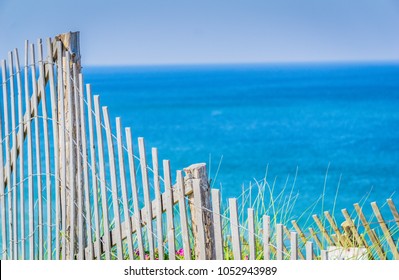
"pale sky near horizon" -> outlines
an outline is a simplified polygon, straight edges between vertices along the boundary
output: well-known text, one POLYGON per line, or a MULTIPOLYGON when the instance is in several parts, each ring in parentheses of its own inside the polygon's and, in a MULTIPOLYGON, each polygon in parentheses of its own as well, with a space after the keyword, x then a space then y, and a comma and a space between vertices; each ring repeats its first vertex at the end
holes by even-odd
POLYGON ((66 1, 44 0, 29 1, 17 0, 0 0, 0 58, 6 58, 8 51, 16 47, 22 49, 25 38, 36 43, 36 38, 44 38, 68 31, 80 31, 82 59, 84 65, 121 65, 166 64, 222 63, 248 63, 326 61, 399 61, 399 0, 194 0, 176 0, 164 1, 160 0, 130 1, 125 0, 97 1, 72 0, 66 1))

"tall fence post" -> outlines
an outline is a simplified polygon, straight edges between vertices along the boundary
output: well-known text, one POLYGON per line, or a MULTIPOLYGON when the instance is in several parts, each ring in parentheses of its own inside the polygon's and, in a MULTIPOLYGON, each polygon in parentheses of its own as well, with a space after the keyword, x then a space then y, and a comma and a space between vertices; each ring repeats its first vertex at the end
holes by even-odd
MULTIPOLYGON (((66 181, 63 185, 67 188, 65 200, 65 207, 61 207, 66 211, 63 215, 66 219, 63 223, 65 223, 65 231, 66 241, 63 245, 63 252, 65 252, 65 259, 73 259, 77 248, 77 234, 79 230, 87 231, 84 229, 79 229, 77 225, 77 219, 78 207, 82 207, 77 202, 77 198, 78 188, 83 186, 83 182, 78 182, 78 178, 84 177, 78 175, 77 157, 79 156, 80 147, 77 147, 77 140, 76 129, 77 121, 75 117, 75 112, 78 108, 74 101, 73 95, 79 92, 75 88, 76 83, 73 82, 73 68, 75 67, 77 76, 81 71, 80 36, 80 32, 69 32, 55 36, 55 40, 61 42, 62 46, 62 51, 56 57, 61 60, 63 67, 63 82, 64 94, 62 102, 58 99, 58 106, 64 106, 63 110, 59 110, 59 114, 64 112, 64 116, 58 116, 59 118, 63 117, 65 126, 58 129, 65 131, 65 139, 60 139, 59 145, 58 149, 64 149, 61 147, 65 146, 66 163, 60 160, 59 164, 60 174, 62 174, 62 168, 66 169, 66 181)), ((83 248, 79 248, 81 251, 83 248)))
POLYGON ((212 217, 211 189, 208 180, 205 163, 200 163, 198 164, 194 164, 184 169, 186 174, 185 179, 185 184, 188 186, 194 187, 194 181, 199 179, 200 185, 200 205, 201 209, 196 209, 194 202, 196 193, 194 191, 189 197, 189 201, 192 223, 192 227, 195 245, 195 258, 200 259, 200 246, 205 246, 205 259, 212 260, 216 259, 214 236, 214 231, 212 217), (201 239, 199 231, 199 223, 202 224, 205 236, 205 245, 200 242, 201 239), (198 213, 202 213, 199 218, 198 213))

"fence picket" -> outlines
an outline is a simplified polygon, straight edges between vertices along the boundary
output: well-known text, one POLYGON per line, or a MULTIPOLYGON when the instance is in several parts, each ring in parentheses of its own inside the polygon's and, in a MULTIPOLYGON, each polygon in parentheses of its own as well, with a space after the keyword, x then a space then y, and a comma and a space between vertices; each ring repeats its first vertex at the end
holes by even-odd
POLYGON ((394 203, 393 203, 392 199, 387 199, 388 204, 391 212, 398 227, 399 227, 399 214, 396 208, 394 203))
POLYGON ((356 227, 349 215, 349 214, 346 209, 342 209, 342 212, 344 216, 346 221, 349 225, 352 232, 355 238, 358 245, 358 246, 362 246, 367 248, 368 247, 367 244, 364 243, 364 240, 363 240, 358 232, 356 227))
MULTIPOLYGON (((29 259, 34 259, 34 240, 35 236, 34 229, 34 210, 33 197, 34 193, 33 186, 33 177, 30 175, 28 178, 28 206, 29 228, 29 259)), ((27 121, 27 139, 28 161, 28 174, 34 174, 33 173, 33 163, 32 138, 31 117, 29 113, 27 121)), ((25 43, 25 95, 26 111, 31 113, 31 106, 29 92, 29 80, 28 82, 29 77, 28 72, 29 72, 28 51, 28 40, 25 43)))
POLYGON ((335 232, 336 236, 338 242, 335 242, 335 245, 338 246, 344 246, 346 245, 342 242, 341 233, 336 223, 328 211, 325 211, 324 214, 328 221, 330 225, 334 232, 335 232))
POLYGON ((313 260, 313 242, 309 241, 307 241, 306 244, 306 260, 313 260))
POLYGON ((328 260, 328 251, 326 250, 322 250, 321 253, 321 260, 328 260))
POLYGON ((255 233, 254 214, 254 209, 250 208, 248 210, 248 229, 249 253, 249 259, 251 260, 255 260, 256 258, 256 254, 255 237, 255 233))
POLYGON ((369 224, 366 219, 361 208, 357 202, 355 205, 354 203, 354 207, 361 222, 370 238, 371 241, 378 255, 381 260, 385 260, 386 258, 384 251, 378 239, 375 234, 371 229, 369 224))
POLYGON ((211 189, 212 201, 213 216, 213 220, 215 239, 215 243, 216 259, 219 260, 223 260, 224 258, 223 244, 222 227, 220 209, 220 191, 216 189, 211 189))
POLYGON ((177 181, 179 200, 179 207, 180 217, 182 232, 183 247, 184 253, 184 257, 186 260, 190 260, 191 258, 190 240, 189 238, 188 223, 186 207, 185 194, 185 190, 184 181, 182 173, 182 171, 177 171, 177 181))
POLYGON ((164 259, 163 236, 163 224, 162 212, 163 214, 162 205, 162 199, 160 187, 159 177, 158 154, 158 152, 156 148, 152 148, 152 158, 154 186, 155 191, 156 203, 156 215, 157 219, 156 223, 157 231, 157 238, 158 256, 159 260, 163 260, 164 259))
POLYGON ((283 252, 284 254, 283 246, 284 240, 283 229, 283 225, 281 224, 277 224, 276 227, 276 259, 279 260, 283 260, 283 252))
POLYGON ((239 226, 237 206, 237 199, 233 198, 229 198, 230 219, 230 223, 232 238, 232 243, 234 260, 241 260, 241 247, 239 230, 239 226))
POLYGON ((291 221, 291 222, 299 236, 304 244, 308 241, 305 235, 295 220, 291 221))
MULTIPOLYGON (((84 212, 83 194, 82 190, 84 187, 84 182, 82 177, 83 161, 82 163, 83 156, 83 152, 81 149, 81 120, 79 106, 79 97, 80 85, 78 86, 79 82, 76 63, 73 63, 73 87, 74 91, 73 98, 73 104, 75 123, 74 131, 71 131, 71 133, 75 132, 76 137, 75 150, 74 156, 76 159, 77 172, 76 176, 77 202, 77 208, 78 212, 77 217, 77 227, 76 231, 78 236, 77 259, 82 260, 84 259, 85 248, 84 243, 84 236, 85 232, 83 224, 83 210, 84 212)), ((75 207, 75 203, 72 207, 75 207)))
MULTIPOLYGON (((5 193, 5 187, 3 177, 4 179, 3 152, 3 141, 0 141, 0 196, 0 203, 1 221, 1 225, 2 233, 1 237, 2 243, 2 260, 6 260, 7 258, 7 247, 6 218, 6 214, 5 193)), ((2 119, 3 119, 1 111, 0 112, 0 138, 3 139, 2 128, 2 119)), ((3 81, 3 86, 4 84, 5 76, 4 69, 3 67, 2 71, 3 81)))
POLYGON ((69 162, 67 169, 67 173, 69 176, 67 183, 67 188, 69 188, 69 194, 67 191, 67 198, 66 202, 67 212, 70 216, 66 218, 67 220, 67 225, 66 233, 69 238, 70 239, 66 241, 70 244, 66 249, 66 259, 74 259, 75 253, 75 217, 76 219, 75 210, 76 191, 75 174, 76 174, 75 165, 76 159, 74 151, 74 141, 73 132, 74 128, 73 113, 73 105, 72 76, 70 62, 70 54, 67 50, 65 53, 66 59, 66 64, 64 70, 66 73, 67 97, 67 104, 66 109, 68 113, 66 122, 67 126, 65 127, 67 133, 66 140, 67 151, 69 152, 67 156, 69 162))
POLYGON ((66 151, 65 138, 66 140, 65 131, 66 128, 65 123, 65 118, 64 97, 65 99, 64 90, 64 84, 63 75, 64 75, 62 51, 62 44, 59 40, 57 43, 58 59, 58 70, 57 74, 58 80, 58 87, 59 93, 58 97, 59 121, 59 134, 60 132, 59 142, 56 146, 61 150, 60 153, 61 162, 60 160, 61 186, 61 233, 60 231, 61 239, 61 259, 64 260, 66 259, 66 179, 67 174, 66 171, 66 151))
MULTIPOLYGON (((198 243, 199 243, 197 247, 199 250, 197 253, 200 260, 205 260, 206 258, 205 241, 205 232, 203 220, 203 208, 201 196, 201 180, 199 179, 193 179, 194 204, 195 212, 195 216, 197 219, 196 223, 197 229, 198 239, 198 243)), ((238 241, 238 247, 239 245, 239 239, 238 241)), ((238 220, 236 216, 237 222, 238 220)))
POLYGON ((264 260, 270 260, 270 244, 269 246, 270 240, 270 216, 266 215, 264 215, 263 218, 263 243, 264 249, 263 247, 264 253, 264 260))
POLYGON ((145 147, 144 138, 140 137, 138 139, 139 147, 140 163, 142 179, 142 183, 144 196, 144 202, 145 204, 147 221, 146 221, 149 250, 150 259, 153 260, 154 258, 154 244, 153 237, 152 214, 152 209, 151 205, 149 185, 148 176, 146 156, 146 152, 145 147))
MULTIPOLYGON (((79 249, 84 253, 85 260, 86 259, 92 260, 94 258, 93 253, 92 228, 92 220, 90 195, 89 182, 89 170, 88 155, 86 133, 86 127, 84 107, 84 94, 83 77, 81 73, 79 75, 79 89, 77 99, 79 108, 80 128, 81 128, 80 132, 82 148, 82 160, 84 195, 84 200, 85 206, 84 210, 87 244, 87 255, 84 249, 86 244, 84 243, 82 248, 79 249)), ((98 209, 94 208, 95 212, 98 209)))
POLYGON ((138 253, 141 260, 144 260, 144 249, 142 233, 141 226, 141 218, 139 205, 137 185, 136 178, 136 172, 134 160, 134 155, 133 146, 130 127, 125 129, 128 153, 129 167, 129 171, 130 175, 132 192, 134 211, 133 215, 134 219, 134 224, 136 231, 138 246, 138 253))
POLYGON ((290 259, 293 260, 298 260, 298 233, 294 232, 291 232, 290 237, 290 242, 291 252, 290 259))
MULTIPOLYGON (((17 141, 16 132, 16 118, 15 99, 14 76, 14 64, 13 59, 12 52, 8 52, 9 66, 9 79, 10 97, 11 119, 11 128, 12 142, 11 159, 15 166, 16 165, 17 155, 16 145, 17 141)), ((12 238, 13 242, 13 246, 12 250, 14 259, 18 259, 18 245, 17 241, 18 237, 17 209, 17 177, 16 166, 13 167, 12 174, 12 184, 10 179, 10 185, 13 188, 10 188, 12 197, 12 206, 8 206, 12 209, 12 223, 13 227, 12 231, 13 235, 12 238)))
MULTIPOLYGON (((286 238, 291 239, 291 233, 285 225, 284 227, 284 231, 286 238)), ((305 260, 305 256, 302 254, 301 250, 298 250, 298 255, 301 260, 305 260)), ((284 245, 284 252, 288 253, 287 254, 287 256, 289 252, 288 251, 284 245)))
MULTIPOLYGON (((54 163, 54 178, 55 200, 55 258, 59 260, 59 254, 60 250, 59 246, 60 242, 59 238, 60 212, 60 199, 59 176, 59 150, 57 146, 59 142, 58 117, 58 112, 57 105, 58 95, 56 92, 54 77, 53 54, 53 46, 49 37, 47 40, 48 58, 47 56, 48 62, 46 68, 48 71, 48 78, 50 90, 50 101, 51 105, 52 125, 53 143, 54 163)), ((49 257, 52 259, 52 250, 49 257)), ((21 139, 23 139, 23 135, 21 135, 21 139)))
MULTIPOLYGON (((35 49, 33 44, 30 45, 31 57, 31 73, 33 93, 33 109, 36 113, 34 120, 35 142, 36 170, 37 184, 37 188, 38 206, 37 204, 38 212, 38 235, 39 239, 38 243, 39 259, 42 260, 43 258, 43 215, 42 194, 41 155, 41 140, 38 113, 38 88, 36 74, 36 68, 35 49)), ((16 163, 16 156, 14 161, 16 163)), ((14 142, 14 148, 16 146, 14 142)))
POLYGON ((118 198, 117 180, 116 173, 115 155, 114 148, 113 139, 109 116, 108 111, 108 107, 102 107, 103 111, 103 115, 105 126, 109 161, 109 167, 111 178, 111 184, 112 192, 111 194, 112 198, 112 202, 114 213, 114 221, 116 236, 116 240, 112 240, 117 244, 117 258, 122 261, 123 257, 122 237, 121 232, 120 213, 119 215, 120 210, 118 198))
POLYGON ((323 224, 320 220, 316 214, 312 216, 322 235, 327 242, 329 246, 333 245, 333 241, 332 240, 328 234, 327 231, 323 225, 323 224))
POLYGON ((381 229, 382 229, 388 244, 395 259, 398 260, 399 260, 399 254, 394 241, 393 242, 392 236, 389 229, 386 224, 376 202, 372 202, 371 205, 374 213, 380 225, 381 229))
POLYGON ((311 235, 311 236, 316 243, 316 244, 320 251, 323 250, 323 246, 318 236, 317 235, 317 234, 313 229, 311 226, 309 229, 309 231, 311 235))
MULTIPOLYGON (((12 206, 12 188, 10 180, 11 176, 11 171, 10 162, 11 158, 10 151, 10 137, 9 135, 10 131, 9 124, 8 101, 7 79, 6 78, 6 62, 4 59, 2 62, 3 84, 3 98, 4 130, 5 151, 6 157, 6 173, 4 177, 8 178, 7 182, 10 190, 7 195, 8 205, 12 206)), ((13 222, 12 218, 13 214, 12 211, 12 207, 8 207, 8 240, 9 246, 8 255, 10 259, 13 259, 13 243, 12 245, 13 233, 12 231, 13 227, 13 222)))
POLYGON ((127 226, 128 231, 127 236, 127 244, 129 259, 133 260, 134 258, 133 244, 132 235, 132 226, 129 213, 129 204, 127 196, 126 175, 125 173, 124 154, 122 142, 122 129, 121 122, 120 118, 116 118, 117 147, 118 153, 119 169, 120 181, 122 194, 122 198, 124 217, 125 223, 127 226))
MULTIPOLYGON (((52 245, 52 225, 51 227, 52 221, 52 216, 51 209, 52 205, 51 186, 51 176, 50 153, 49 136, 48 123, 47 100, 45 89, 45 73, 43 55, 43 51, 42 40, 38 39, 38 46, 39 80, 38 82, 40 90, 43 94, 41 96, 43 123, 44 148, 45 158, 45 174, 46 198, 47 202, 46 206, 47 224, 47 240, 46 244, 47 254, 47 259, 51 259, 52 245)), ((22 150, 23 144, 23 133, 20 133, 20 160, 24 159, 23 158, 22 150)), ((23 120, 22 104, 21 106, 20 120, 23 120)), ((23 132, 23 125, 21 129, 23 132)))
POLYGON ((91 172, 91 179, 93 202, 94 219, 95 227, 95 231, 94 254, 99 261, 101 254, 101 248, 100 239, 101 241, 100 232, 101 228, 100 227, 100 223, 99 200, 100 200, 98 184, 97 173, 96 154, 94 138, 94 128, 93 117, 94 113, 92 107, 92 97, 91 88, 90 84, 86 85, 87 99, 87 113, 88 117, 89 139, 90 152, 91 172))
MULTIPOLYGON (((99 162, 99 169, 101 192, 101 196, 102 206, 101 208, 104 233, 103 238, 103 243, 106 261, 111 259, 111 244, 109 227, 108 212, 108 192, 106 184, 107 184, 105 176, 105 169, 104 150, 102 134, 102 126, 100 113, 100 109, 99 96, 95 94, 94 99, 95 118, 97 138, 97 143, 99 162)), ((101 256, 97 256, 99 260, 101 256)))
POLYGON ((170 168, 170 164, 168 160, 164 160, 163 162, 164 180, 164 184, 166 196, 166 206, 167 228, 168 250, 170 260, 175 260, 176 256, 175 255, 176 248, 175 247, 174 224, 173 205, 173 201, 174 199, 172 190, 171 179, 170 168))

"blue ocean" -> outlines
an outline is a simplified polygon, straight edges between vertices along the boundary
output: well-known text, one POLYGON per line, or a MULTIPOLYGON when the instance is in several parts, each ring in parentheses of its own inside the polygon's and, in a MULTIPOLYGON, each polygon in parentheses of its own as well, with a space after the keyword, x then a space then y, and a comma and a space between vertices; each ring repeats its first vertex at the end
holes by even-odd
MULTIPOLYGON (((326 210, 347 208, 352 210, 355 202, 367 203, 375 201, 382 205, 389 196, 397 201, 399 188, 399 64, 367 63, 348 64, 337 63, 333 64, 281 64, 150 66, 114 67, 84 67, 85 83, 92 84, 93 93, 100 95, 101 104, 108 107, 112 117, 122 117, 122 125, 131 127, 134 137, 145 137, 147 149, 157 146, 160 159, 169 159, 173 170, 182 169, 194 163, 206 162, 212 186, 221 189, 224 200, 230 197, 240 197, 245 190, 256 189, 265 180, 275 196, 281 193, 297 195, 293 212, 298 214, 312 206, 326 210)), ((245 196, 249 200, 254 198, 245 196)))

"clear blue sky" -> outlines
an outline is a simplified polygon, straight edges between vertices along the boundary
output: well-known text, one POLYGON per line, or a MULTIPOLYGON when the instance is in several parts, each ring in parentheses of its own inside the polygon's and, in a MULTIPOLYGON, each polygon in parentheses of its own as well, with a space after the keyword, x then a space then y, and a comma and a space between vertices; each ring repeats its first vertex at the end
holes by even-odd
POLYGON ((8 51, 16 47, 22 48, 25 38, 34 41, 39 37, 44 38, 68 31, 81 30, 82 53, 84 65, 136 64, 219 63, 266 62, 317 61, 350 61, 399 60, 399 0, 198 0, 194 1, 186 0, 99 0, 95 1, 73 0, 64 1, 50 0, 0 0, 0 57, 5 59, 8 51))

